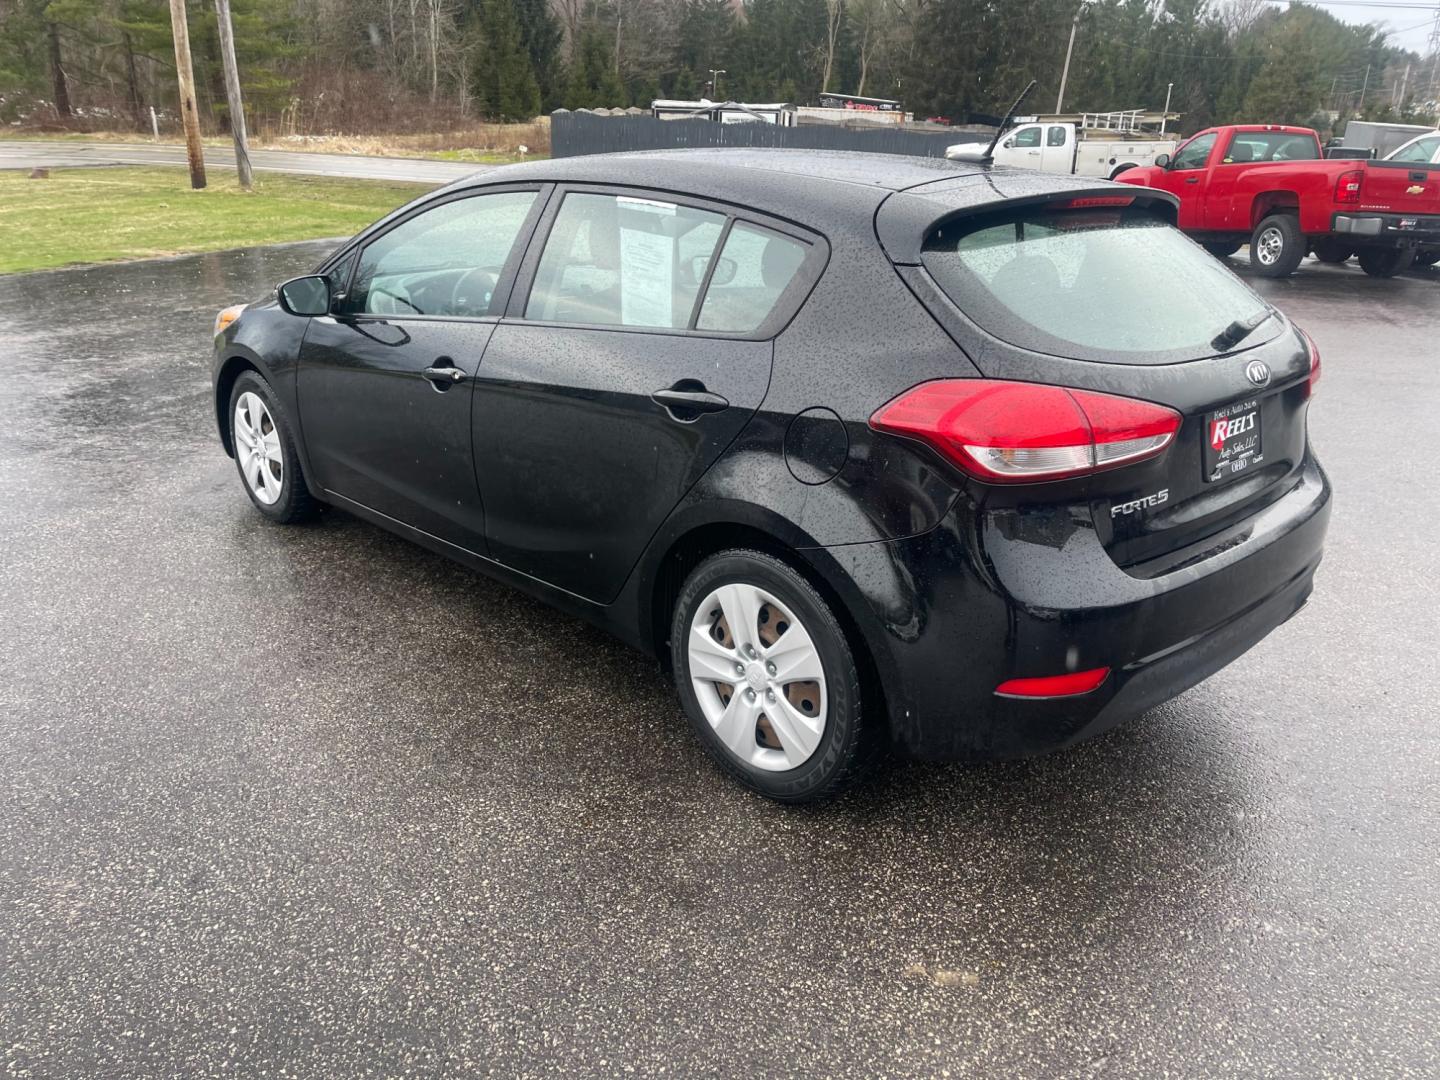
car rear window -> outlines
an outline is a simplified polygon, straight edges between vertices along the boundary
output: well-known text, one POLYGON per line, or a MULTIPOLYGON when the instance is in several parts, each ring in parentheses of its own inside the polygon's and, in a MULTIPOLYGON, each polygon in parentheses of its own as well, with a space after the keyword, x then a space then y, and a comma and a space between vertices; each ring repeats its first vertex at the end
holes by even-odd
MULTIPOLYGON (((1226 267, 1171 226, 1137 207, 1069 210, 1033 209, 961 219, 938 227, 926 238, 921 261, 943 292, 973 321, 997 338, 1034 351, 1078 358, 1128 364, 1164 364, 1214 355, 1212 340, 1234 321, 1251 319, 1270 308, 1226 267)), ((1261 326, 1245 340, 1246 345, 1257 344, 1279 332, 1277 326, 1261 326)))

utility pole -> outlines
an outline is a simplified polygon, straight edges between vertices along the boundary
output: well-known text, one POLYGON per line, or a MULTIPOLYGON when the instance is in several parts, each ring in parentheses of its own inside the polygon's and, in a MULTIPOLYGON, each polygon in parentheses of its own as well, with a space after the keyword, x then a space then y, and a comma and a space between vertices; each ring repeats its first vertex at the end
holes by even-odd
POLYGON ((1163 135, 1166 131, 1168 116, 1173 88, 1173 82, 1167 83, 1167 94, 1163 111, 1160 132, 1163 135))
POLYGON ((1360 94, 1358 112, 1363 115, 1365 98, 1368 87, 1368 79, 1371 69, 1371 65, 1367 63, 1361 92, 1360 94))
POLYGON ((192 189, 203 189, 206 185, 204 161, 195 96, 193 71, 185 6, 185 0, 170 0, 171 21, 180 98, 180 105, 186 138, 187 154, 192 189))
POLYGON ((1063 110, 1063 102, 1074 45, 1080 19, 1086 5, 1083 1, 1077 10, 1073 20, 1068 42, 1055 109, 1056 114, 1060 114, 1063 110))
POLYGON ((711 76, 711 89, 710 91, 713 96, 713 100, 717 101, 721 100, 719 93, 719 76, 727 74, 726 69, 708 69, 711 76))
POLYGON ((253 179, 249 157, 245 117, 235 52, 230 10, 230 0, 215 0, 219 38, 224 70, 231 129, 234 143, 239 184, 243 191, 252 191, 253 179))
POLYGON ((1397 101, 1395 106, 1397 113, 1403 112, 1406 99, 1406 93, 1411 70, 1411 64, 1407 63, 1404 75, 1401 82, 1397 101))

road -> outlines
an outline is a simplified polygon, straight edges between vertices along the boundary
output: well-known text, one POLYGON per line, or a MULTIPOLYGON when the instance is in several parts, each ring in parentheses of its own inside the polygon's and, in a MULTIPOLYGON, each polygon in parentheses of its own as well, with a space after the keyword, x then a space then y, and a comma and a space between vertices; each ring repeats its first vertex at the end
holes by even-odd
POLYGON ((0 278, 0 775, 0 1051, 6 1076, 928 1076, 1440 1076, 1440 683, 1434 446, 1440 402, 1438 274, 1387 282, 1308 263, 1293 279, 1256 284, 1313 332, 1325 362, 1311 430, 1338 491, 1331 540, 1311 605, 1235 665, 1135 723, 1063 754, 989 767, 888 765, 865 787, 831 807, 787 810, 742 793, 708 764, 653 665, 583 625, 337 511, 301 529, 269 526, 251 509, 211 430, 206 353, 214 310, 315 263, 320 247, 300 246, 0 278))
MULTIPOLYGON (((250 150, 250 157, 254 170, 361 179, 420 182, 441 185, 482 171, 486 166, 469 163, 417 159, 292 151, 250 150)), ((26 140, 0 140, 0 169, 19 169, 117 165, 187 165, 185 147, 165 144, 26 140)), ((234 169, 235 161, 231 147, 205 147, 206 168, 234 169)))

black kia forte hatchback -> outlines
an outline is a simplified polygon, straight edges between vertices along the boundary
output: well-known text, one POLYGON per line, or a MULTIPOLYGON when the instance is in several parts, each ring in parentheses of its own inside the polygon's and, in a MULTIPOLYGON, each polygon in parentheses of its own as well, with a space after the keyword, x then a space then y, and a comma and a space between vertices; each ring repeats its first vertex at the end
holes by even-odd
POLYGON ((586 617, 661 659, 700 738, 732 775, 768 796, 798 802, 832 794, 884 745, 921 758, 989 758, 1055 748, 1102 730, 1187 689, 1241 654, 1305 604, 1321 554, 1331 489, 1307 442, 1306 412, 1320 369, 1314 344, 1224 267, 1174 229, 1175 200, 1161 192, 1069 177, 902 157, 796 151, 699 150, 547 161, 489 171, 420 199, 374 225, 272 299, 220 314, 213 380, 220 436, 260 513, 285 523, 330 503, 586 617))

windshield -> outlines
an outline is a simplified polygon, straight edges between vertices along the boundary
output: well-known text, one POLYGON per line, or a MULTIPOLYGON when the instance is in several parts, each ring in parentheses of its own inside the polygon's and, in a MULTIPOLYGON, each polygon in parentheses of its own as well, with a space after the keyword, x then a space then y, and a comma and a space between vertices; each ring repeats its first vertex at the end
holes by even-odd
MULTIPOLYGON (((965 219, 936 228, 926 240, 921 261, 943 291, 965 314, 994 336, 1024 348, 1057 355, 1127 364, 1164 364, 1214 355, 1213 339, 1233 323, 1268 316, 1269 306, 1222 264, 1169 225, 1143 211, 1130 208, 1058 211, 1040 208, 1009 214, 965 219)), ((1246 346, 1262 343, 1278 330, 1263 326, 1245 338, 1246 346)))

